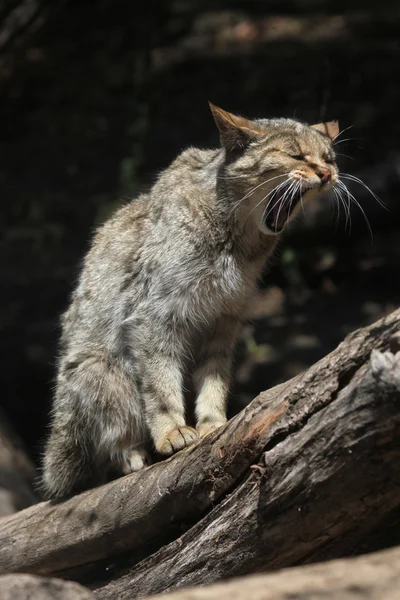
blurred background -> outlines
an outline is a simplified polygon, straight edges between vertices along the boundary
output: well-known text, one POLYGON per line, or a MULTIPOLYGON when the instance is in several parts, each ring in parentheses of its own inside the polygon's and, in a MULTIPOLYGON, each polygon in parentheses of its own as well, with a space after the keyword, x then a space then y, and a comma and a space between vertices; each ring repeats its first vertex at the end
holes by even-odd
POLYGON ((2 0, 0 7, 0 98, 1 290, 0 335, 2 407, 37 461, 46 429, 55 369, 59 316, 66 306, 93 230, 121 204, 154 181, 154 176, 188 145, 216 146, 219 139, 206 101, 249 117, 294 116, 309 123, 338 118, 343 132, 336 147, 341 169, 362 179, 387 207, 385 211, 364 187, 345 179, 370 221, 372 236, 359 208, 352 208, 351 232, 342 209, 339 219, 333 200, 324 199, 311 207, 306 217, 290 229, 255 300, 237 352, 232 410, 237 410, 262 390, 296 375, 335 347, 348 332, 373 321, 400 305, 399 264, 400 121, 398 115, 400 100, 400 4, 381 0, 378 5, 359 0, 276 0, 231 2, 190 0, 132 2, 128 0, 2 0))

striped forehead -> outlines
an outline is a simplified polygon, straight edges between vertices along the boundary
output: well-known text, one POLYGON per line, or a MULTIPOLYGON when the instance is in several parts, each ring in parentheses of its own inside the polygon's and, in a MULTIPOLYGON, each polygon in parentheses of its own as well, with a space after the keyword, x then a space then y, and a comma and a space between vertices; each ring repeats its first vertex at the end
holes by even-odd
POLYGON ((299 123, 295 125, 297 126, 287 130, 281 130, 266 136, 256 144, 266 152, 279 151, 283 151, 289 153, 322 153, 328 149, 330 144, 325 137, 310 128, 299 123))

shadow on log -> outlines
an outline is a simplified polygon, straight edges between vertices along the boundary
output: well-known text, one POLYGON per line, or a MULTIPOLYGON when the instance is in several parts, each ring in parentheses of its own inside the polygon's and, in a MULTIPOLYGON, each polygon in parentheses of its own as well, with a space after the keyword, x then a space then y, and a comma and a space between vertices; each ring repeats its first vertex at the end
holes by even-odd
POLYGON ((184 586, 202 585, 235 576, 336 557, 356 551, 367 535, 374 530, 400 506, 400 476, 398 467, 400 451, 400 354, 381 353, 389 348, 399 328, 400 310, 370 326, 353 333, 334 351, 303 374, 262 394, 225 426, 186 450, 143 471, 82 494, 58 505, 42 503, 2 520, 0 536, 0 572, 53 573, 78 579, 78 567, 86 564, 86 578, 99 598, 129 598, 162 592, 184 586), (114 571, 107 562, 95 563, 108 558, 118 565, 114 571))

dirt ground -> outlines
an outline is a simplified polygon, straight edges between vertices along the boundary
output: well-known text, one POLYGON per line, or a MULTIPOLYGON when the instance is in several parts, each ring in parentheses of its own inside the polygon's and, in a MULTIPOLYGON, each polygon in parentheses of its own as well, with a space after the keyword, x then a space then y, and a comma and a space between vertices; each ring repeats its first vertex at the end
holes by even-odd
POLYGON ((188 145, 215 146, 219 140, 206 101, 249 116, 294 116, 311 122, 338 117, 342 128, 349 127, 339 148, 341 170, 362 177, 388 207, 386 212, 360 186, 351 188, 363 205, 372 226, 373 241, 360 211, 354 210, 352 232, 347 232, 343 215, 336 226, 333 207, 327 202, 310 212, 307 220, 290 229, 263 284, 238 347, 232 403, 232 413, 262 390, 298 373, 334 348, 348 332, 372 321, 400 305, 399 258, 400 121, 397 114, 400 101, 400 5, 382 1, 373 9, 364 2, 299 1, 295 2, 149 2, 68 1, 32 41, 18 64, 0 79, 0 166, 2 234, 0 259, 2 276, 0 333, 2 404, 37 458, 45 430, 53 382, 60 312, 65 308, 93 229, 122 202, 153 181, 155 174, 188 145))

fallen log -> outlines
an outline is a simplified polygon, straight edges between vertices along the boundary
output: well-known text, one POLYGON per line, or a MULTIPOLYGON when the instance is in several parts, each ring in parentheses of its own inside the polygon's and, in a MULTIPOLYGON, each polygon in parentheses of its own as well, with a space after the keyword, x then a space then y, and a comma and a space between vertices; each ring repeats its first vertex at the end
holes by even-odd
MULTIPOLYGON (((204 587, 186 589, 161 596, 165 600, 228 600, 286 600, 290 598, 301 600, 393 600, 399 599, 400 577, 400 547, 359 557, 332 561, 309 566, 286 569, 269 575, 243 577, 227 582, 204 587)), ((151 599, 159 600, 157 596, 151 599)))
MULTIPOLYGON (((400 506, 400 352, 395 355, 374 350, 370 361, 354 372, 347 374, 341 388, 332 395, 329 403, 302 420, 294 430, 282 432, 281 436, 266 446, 259 462, 240 484, 210 513, 181 537, 133 567, 96 592, 97 598, 126 600, 136 596, 150 595, 182 587, 202 585, 237 576, 339 557, 354 550, 382 520, 400 506)), ((316 401, 315 391, 310 389, 308 401, 311 405, 316 401)), ((297 397, 290 398, 297 419, 297 397)), ((312 387, 313 371, 305 376, 312 387)), ((330 378, 328 372, 324 385, 329 386, 330 378)), ((326 388, 320 387, 318 394, 323 394, 326 388)))
MULTIPOLYGON (((225 426, 186 450, 141 472, 120 479, 59 504, 42 503, 2 520, 0 530, 0 572, 63 573, 71 576, 71 569, 109 557, 118 563, 118 555, 129 550, 129 570, 107 586, 101 587, 95 592, 102 598, 125 598, 163 591, 177 586, 202 584, 226 577, 342 555, 399 505, 398 468, 400 431, 398 389, 381 375, 378 367, 390 360, 387 356, 371 368, 369 359, 372 349, 387 350, 400 325, 400 314, 398 310, 371 326, 354 332, 334 351, 303 374, 262 394, 225 426), (188 530, 181 538, 158 551, 167 541, 178 538, 183 530, 188 530), (150 554, 135 567, 130 567, 150 554)), ((106 579, 113 572, 105 569, 106 579)))

